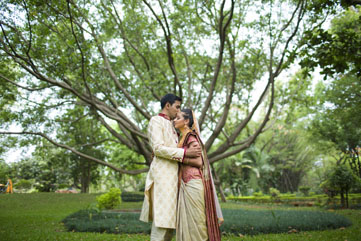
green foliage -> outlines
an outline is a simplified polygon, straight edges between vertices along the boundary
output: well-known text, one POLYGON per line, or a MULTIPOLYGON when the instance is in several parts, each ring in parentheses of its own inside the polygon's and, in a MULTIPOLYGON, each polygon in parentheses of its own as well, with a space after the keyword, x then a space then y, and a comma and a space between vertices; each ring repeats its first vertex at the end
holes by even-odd
POLYGON ((151 229, 151 224, 139 221, 139 213, 125 212, 118 213, 102 212, 98 212, 91 210, 81 210, 67 217, 62 221, 68 231, 84 232, 117 233, 144 233, 149 234, 151 229))
POLYGON ((17 181, 14 185, 15 188, 18 189, 30 189, 32 186, 32 181, 23 179, 21 179, 17 181))
MULTIPOLYGON (((269 195, 259 196, 240 196, 236 197, 231 195, 227 197, 227 200, 245 203, 271 204, 283 205, 300 206, 322 206, 327 209, 331 205, 341 207, 343 206, 340 196, 329 196, 325 194, 321 194, 309 196, 296 196, 296 194, 280 194, 280 195, 278 200, 273 198, 269 195)), ((361 204, 361 194, 352 193, 348 195, 349 197, 349 202, 351 207, 357 206, 361 204)))
POLYGON ((69 187, 69 185, 67 184, 61 183, 63 184, 59 184, 57 188, 60 189, 70 188, 69 187))
MULTIPOLYGON (((24 131, 31 132, 43 131, 63 147, 68 146, 68 150, 79 151, 98 160, 113 163, 119 161, 123 170, 138 169, 150 166, 151 152, 147 138, 143 133, 150 117, 159 111, 155 104, 164 93, 173 92, 184 98, 184 104, 195 109, 197 113, 202 113, 201 129, 214 130, 219 127, 207 149, 211 149, 212 143, 224 144, 227 150, 218 152, 230 156, 240 152, 237 137, 249 137, 251 128, 253 94, 257 83, 269 80, 269 84, 276 82, 282 71, 288 68, 297 58, 300 40, 304 30, 312 29, 325 19, 326 14, 319 10, 324 6, 331 8, 337 4, 330 1, 315 10, 293 1, 234 1, 230 4, 223 4, 219 1, 183 1, 181 5, 176 1, 162 1, 147 5, 145 1, 31 1, 25 2, 4 0, 0 2, 1 28, 0 62, 5 64, 0 67, 3 82, 1 94, 6 93, 6 99, 0 105, 0 117, 7 117, 6 123, 0 122, 2 128, 14 124, 19 125, 24 131), (117 158, 111 151, 121 146, 125 147, 143 158, 117 158), (109 150, 99 143, 112 142, 115 147, 109 150), (227 115, 229 108, 236 108, 234 115, 227 115), (225 105, 219 105, 228 95, 229 99, 225 105), (236 137, 229 144, 227 135, 236 137), (201 105, 209 100, 211 105, 201 105)), ((86 192, 89 179, 96 180, 97 168, 84 163, 82 158, 71 157, 69 161, 74 162, 77 185, 82 185, 82 191, 86 192)), ((32 144, 43 147, 39 139, 28 136, 24 140, 24 145, 32 144)), ((254 110, 262 108, 262 101, 266 102, 270 99, 261 97, 254 110)), ((222 156, 218 153, 213 155, 220 160, 222 156)), ((250 138, 246 146, 256 139, 250 138)), ((269 96, 270 87, 264 91, 269 96)))
POLYGON ((35 151, 33 158, 27 158, 20 160, 22 161, 12 163, 10 167, 12 171, 12 178, 14 178, 14 183, 16 183, 15 179, 16 180, 25 179, 30 180, 34 180, 34 188, 42 192, 47 192, 54 191, 58 188, 58 184, 63 183, 71 183, 72 179, 71 172, 68 168, 64 168, 64 163, 67 157, 61 149, 48 148, 43 148, 41 152, 35 151))
POLYGON ((309 190, 310 192, 311 187, 307 186, 300 186, 299 189, 299 191, 303 193, 304 196, 308 196, 309 194, 309 190))
MULTIPOLYGON (((222 209, 225 221, 221 228, 222 233, 235 234, 243 233, 241 234, 253 235, 263 233, 278 233, 287 232, 291 229, 296 229, 299 231, 317 230, 332 229, 350 226, 351 222, 343 216, 328 212, 306 211, 297 211, 291 210, 287 211, 275 210, 270 211, 266 210, 244 210, 240 209, 236 210, 222 209), (277 222, 274 221, 276 217, 277 222)), ((105 212, 99 213, 83 210, 75 213, 67 217, 63 221, 68 231, 88 232, 127 233, 150 233, 150 224, 139 221, 139 213, 115 213, 105 212)))
POLYGON ((223 213, 225 217, 225 221, 221 228, 221 230, 228 233, 240 234, 249 234, 251 235, 263 233, 278 233, 287 232, 291 229, 295 229, 299 231, 314 230, 318 230, 342 227, 351 225, 350 221, 342 216, 336 215, 334 213, 310 211, 288 211, 274 210, 270 211, 262 210, 258 211, 246 210, 229 210, 225 209, 223 213))
POLYGON ((320 97, 321 102, 317 109, 318 111, 312 123, 312 129, 314 136, 322 140, 328 141, 332 143, 336 146, 337 150, 341 152, 338 156, 338 163, 348 163, 355 174, 361 177, 361 163, 358 157, 360 155, 361 137, 361 126, 358 124, 361 123, 361 115, 358 114, 361 112, 361 100, 360 96, 361 90, 361 82, 354 76, 350 75, 346 75, 336 79, 328 86, 324 90, 324 91, 320 97))
POLYGON ((277 201, 279 200, 280 196, 280 191, 275 188, 271 188, 270 187, 269 192, 272 198, 273 199, 277 201))
POLYGON ((111 188, 108 193, 103 194, 100 196, 96 198, 97 202, 97 207, 100 209, 112 209, 120 205, 121 201, 121 192, 119 188, 111 188))
POLYGON ((361 44, 361 6, 357 6, 359 7, 346 9, 346 10, 332 20, 331 28, 329 30, 325 30, 320 27, 312 31, 308 31, 306 34, 308 41, 303 51, 304 58, 301 62, 301 66, 312 68, 320 66, 323 74, 334 76, 339 73, 344 73, 357 74, 360 78, 361 74, 361 51, 359 47, 361 44))
POLYGON ((343 191, 349 191, 352 186, 356 184, 355 183, 360 181, 352 172, 346 165, 336 165, 332 173, 329 180, 330 180, 330 185, 334 187, 336 190, 343 191))
POLYGON ((9 178, 10 178, 11 169, 9 165, 4 161, 0 159, 0 183, 2 184, 6 184, 8 179, 9 178))
POLYGON ((253 192, 253 194, 252 195, 256 197, 261 197, 265 194, 261 193, 263 192, 261 191, 257 192, 253 192))
POLYGON ((123 192, 122 191, 121 196, 122 201, 127 202, 139 202, 144 200, 144 192, 123 192))

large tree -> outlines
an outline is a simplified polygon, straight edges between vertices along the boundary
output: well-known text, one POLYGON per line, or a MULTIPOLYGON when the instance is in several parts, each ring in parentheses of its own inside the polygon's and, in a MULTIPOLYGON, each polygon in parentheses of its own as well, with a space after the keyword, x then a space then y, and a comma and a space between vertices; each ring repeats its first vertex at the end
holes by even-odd
MULTIPOLYGON (((306 0, 278 1, 185 1, 181 3, 170 1, 69 0, 65 1, 17 0, 7 0, 1 2, 0 67, 1 90, 8 89, 11 97, 16 96, 16 105, 5 104, 1 115, 11 116, 8 122, 1 121, 2 134, 16 134, 30 136, 40 136, 55 145, 69 150, 77 155, 109 167, 121 173, 135 174, 147 171, 146 167, 151 161, 151 151, 145 131, 148 121, 157 111, 160 97, 167 92, 175 93, 183 98, 183 104, 194 109, 199 115, 199 125, 208 138, 204 141, 212 163, 234 155, 249 147, 264 130, 273 110, 275 82, 283 71, 292 64, 302 43, 303 32, 321 24, 329 12, 335 10, 329 1, 310 2, 306 0), (63 120, 62 114, 80 105, 87 115, 94 119, 108 131, 108 138, 91 141, 88 145, 105 141, 113 141, 115 145, 122 145, 145 157, 144 168, 133 170, 118 167, 109 162, 107 158, 100 159, 82 152, 75 146, 61 142, 54 134, 63 120), (250 135, 242 135, 263 102, 265 107, 260 123, 250 130, 250 135), (256 83, 264 83, 262 92, 257 96, 252 96, 256 83), (13 122, 21 125, 21 131, 6 131, 13 122), (236 123, 229 115, 231 108, 236 111, 236 123)), ((75 117, 67 122, 76 121, 75 117)))
POLYGON ((335 144, 336 148, 340 151, 340 155, 336 157, 338 163, 348 163, 357 176, 361 177, 361 126, 360 128, 361 118, 360 114, 361 110, 361 83, 357 77, 348 75, 335 80, 328 86, 324 90, 323 95, 320 96, 321 100, 321 104, 317 107, 318 111, 313 120, 313 132, 320 138, 335 144))
POLYGON ((356 6, 350 7, 342 12, 331 21, 331 27, 325 30, 321 25, 311 31, 307 31, 305 35, 305 39, 307 43, 302 50, 302 57, 301 65, 313 69, 318 65, 321 69, 321 74, 324 74, 325 79, 329 76, 336 77, 342 74, 349 74, 357 76, 361 79, 361 50, 359 46, 361 45, 361 1, 354 1, 356 6))
MULTIPOLYGON (((306 56, 300 63, 309 69, 313 69, 317 66, 321 67, 321 72, 325 78, 330 77, 327 84, 319 90, 317 111, 313 119, 313 132, 323 139, 332 142, 340 152, 340 156, 336 157, 338 163, 348 162, 355 174, 361 177, 361 161, 360 157, 361 153, 361 130, 360 126, 361 120, 360 114, 361 108, 361 52, 360 48, 361 40, 361 6, 353 6, 343 11, 331 21, 331 25, 327 30, 320 27, 311 32, 307 32, 306 37, 308 41, 307 48, 302 51, 306 56)), ((356 5, 361 3, 358 1, 345 1, 356 5)))

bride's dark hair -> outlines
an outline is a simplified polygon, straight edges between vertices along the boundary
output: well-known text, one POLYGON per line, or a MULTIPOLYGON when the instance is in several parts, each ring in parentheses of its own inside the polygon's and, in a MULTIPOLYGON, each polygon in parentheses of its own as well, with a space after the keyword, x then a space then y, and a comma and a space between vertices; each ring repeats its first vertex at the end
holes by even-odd
POLYGON ((194 122, 193 118, 193 114, 191 109, 182 109, 181 111, 184 118, 185 119, 187 120, 188 119, 189 121, 188 126, 191 128, 192 127, 194 122))

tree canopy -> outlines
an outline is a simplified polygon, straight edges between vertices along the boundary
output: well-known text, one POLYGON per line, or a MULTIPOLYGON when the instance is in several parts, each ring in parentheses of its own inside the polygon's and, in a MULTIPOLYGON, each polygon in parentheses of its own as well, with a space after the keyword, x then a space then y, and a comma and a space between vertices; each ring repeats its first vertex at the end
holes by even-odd
POLYGON ((1 122, 1 135, 25 135, 22 140, 38 144, 40 137, 81 157, 109 167, 121 173, 135 174, 147 171, 151 160, 151 150, 145 131, 148 121, 158 110, 159 97, 171 91, 183 98, 183 104, 199 113, 199 125, 206 135, 205 145, 212 163, 233 156, 249 147, 266 128, 272 113, 275 96, 275 84, 281 73, 293 63, 303 43, 304 32, 311 31, 323 23, 328 14, 334 12, 334 5, 329 1, 233 1, 161 1, 131 0, 127 1, 107 0, 96 1, 92 0, 40 1, 5 0, 0 3, 0 62, 0 91, 6 96, 1 102, 0 115, 6 118, 1 122), (120 148, 125 147, 144 157, 145 162, 142 166, 136 165, 134 170, 117 166, 111 163, 108 155, 102 158, 80 148, 72 142, 64 142, 56 133, 62 131, 63 136, 70 135, 72 130, 61 129, 64 124, 77 122, 82 117, 91 118, 101 129, 98 136, 94 135, 90 138, 92 130, 89 125, 89 138, 85 137, 88 146, 111 143, 120 148), (252 118, 261 106, 265 108, 257 125, 249 129, 252 118), (259 96, 253 95, 256 83, 262 83, 263 88, 259 96), (21 131, 7 131, 14 122, 20 127, 21 131), (75 114, 72 110, 78 110, 81 116, 75 114))

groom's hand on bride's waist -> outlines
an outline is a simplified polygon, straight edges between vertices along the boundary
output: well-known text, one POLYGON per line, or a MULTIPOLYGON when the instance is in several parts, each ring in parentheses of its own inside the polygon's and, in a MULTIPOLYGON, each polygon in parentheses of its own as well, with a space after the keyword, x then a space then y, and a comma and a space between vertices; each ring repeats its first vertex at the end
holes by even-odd
POLYGON ((197 146, 198 147, 194 147, 190 146, 192 147, 187 148, 185 155, 185 157, 187 157, 192 158, 201 156, 201 152, 202 153, 201 147, 197 146))

